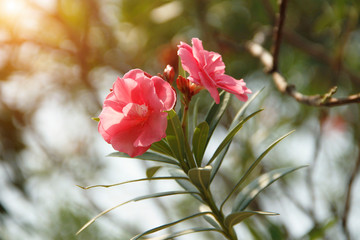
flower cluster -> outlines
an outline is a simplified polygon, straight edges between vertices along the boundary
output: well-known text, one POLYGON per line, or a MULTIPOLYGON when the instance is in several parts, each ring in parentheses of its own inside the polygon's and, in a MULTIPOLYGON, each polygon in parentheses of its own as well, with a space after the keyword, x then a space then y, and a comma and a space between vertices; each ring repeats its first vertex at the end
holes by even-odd
MULTIPOLYGON (((176 94, 171 85, 174 77, 173 70, 168 65, 162 77, 156 76, 152 76, 139 69, 131 70, 122 77, 116 80, 110 93, 106 98, 104 102, 103 109, 99 117, 100 121, 98 127, 98 129, 104 140, 112 145, 114 149, 128 154, 133 157, 143 154, 149 149, 152 143, 159 141, 166 136, 167 120, 167 111, 171 110, 174 106, 176 101, 176 94)), ((245 83, 242 79, 237 80, 230 76, 225 74, 225 67, 220 54, 204 50, 201 41, 196 38, 192 38, 192 47, 185 43, 181 42, 178 46, 178 55, 180 56, 183 69, 189 73, 189 77, 186 79, 180 75, 176 84, 180 92, 189 100, 194 95, 202 89, 207 89, 217 104, 220 102, 218 87, 233 94, 241 101, 246 101, 251 91, 247 88, 245 83)))
POLYGON ((235 95, 240 101, 247 101, 250 91, 242 79, 238 80, 225 74, 225 66, 220 55, 203 49, 202 43, 199 39, 193 38, 191 46, 182 42, 178 46, 178 53, 183 68, 179 67, 179 76, 175 78, 175 71, 173 67, 167 66, 162 74, 152 76, 139 69, 132 70, 116 80, 111 91, 104 101, 103 109, 99 117, 98 129, 104 139, 118 151, 109 155, 115 157, 130 158, 135 157, 140 160, 156 162, 161 165, 149 167, 146 172, 147 177, 110 185, 98 185, 82 188, 87 189, 94 187, 110 187, 134 182, 164 180, 176 180, 183 190, 168 191, 143 195, 119 204, 104 211, 93 218, 80 229, 78 234, 101 216, 116 208, 131 202, 181 194, 189 194, 198 202, 200 211, 176 221, 159 226, 134 236, 131 240, 142 239, 148 235, 196 217, 203 217, 214 228, 192 228, 170 234, 160 239, 169 239, 186 234, 205 231, 215 231, 223 235, 227 240, 238 240, 234 227, 245 219, 254 215, 278 215, 272 212, 245 210, 259 193, 265 189, 276 180, 300 168, 294 167, 274 170, 260 175, 250 182, 248 178, 255 168, 270 150, 290 133, 285 135, 274 142, 247 168, 229 193, 216 198, 222 201, 217 204, 210 186, 218 172, 234 137, 246 122, 262 111, 260 109, 246 116, 243 115, 247 107, 255 97, 257 93, 245 104, 241 107, 230 124, 226 135, 210 157, 205 154, 217 126, 227 108, 231 94, 235 95), (189 108, 193 96, 203 89, 207 89, 216 103, 209 104, 206 116, 198 118, 195 103, 193 114, 189 114, 189 108), (167 165, 169 172, 164 176, 154 176, 163 165, 167 165), (232 209, 230 213, 224 211, 228 202, 232 202, 232 209), (179 94, 181 107, 174 108, 179 94), (176 78, 177 93, 172 85, 176 78), (228 92, 219 94, 218 88, 228 92))

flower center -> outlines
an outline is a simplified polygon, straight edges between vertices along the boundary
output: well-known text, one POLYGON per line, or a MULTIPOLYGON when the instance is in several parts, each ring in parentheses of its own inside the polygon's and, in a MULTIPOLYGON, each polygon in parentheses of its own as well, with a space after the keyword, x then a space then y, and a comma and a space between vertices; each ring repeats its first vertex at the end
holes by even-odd
POLYGON ((146 118, 148 114, 148 106, 147 106, 144 104, 141 105, 133 103, 129 103, 124 107, 122 111, 125 116, 126 117, 135 118, 137 119, 146 118))

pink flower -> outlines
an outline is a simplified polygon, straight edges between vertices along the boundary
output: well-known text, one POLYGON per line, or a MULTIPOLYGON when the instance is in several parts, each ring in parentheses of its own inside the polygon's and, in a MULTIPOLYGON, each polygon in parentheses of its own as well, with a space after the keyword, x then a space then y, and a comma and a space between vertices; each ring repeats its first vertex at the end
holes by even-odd
POLYGON ((251 94, 251 90, 246 87, 246 83, 241 79, 237 80, 230 76, 225 74, 225 65, 220 54, 214 52, 210 52, 203 49, 202 42, 197 38, 192 38, 192 47, 185 43, 181 42, 178 46, 178 55, 180 56, 182 65, 185 71, 187 71, 190 75, 189 80, 196 84, 200 85, 206 88, 217 104, 220 102, 219 94, 217 88, 220 88, 235 95, 240 101, 246 101, 248 98, 247 94, 251 94))
POLYGON ((113 85, 113 90, 106 98, 103 105, 103 109, 99 117, 100 121, 98 126, 98 130, 106 142, 110 143, 115 150, 126 153, 132 157, 140 155, 146 152, 150 147, 152 143, 159 141, 166 136, 167 118, 167 112, 173 108, 176 100, 176 94, 169 83, 157 76, 152 76, 139 69, 128 71, 122 78, 118 78, 113 85))

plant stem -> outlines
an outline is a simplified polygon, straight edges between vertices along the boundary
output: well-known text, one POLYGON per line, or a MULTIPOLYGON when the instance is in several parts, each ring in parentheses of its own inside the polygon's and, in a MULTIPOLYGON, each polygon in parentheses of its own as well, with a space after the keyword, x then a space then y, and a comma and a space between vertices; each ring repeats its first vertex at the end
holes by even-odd
POLYGON ((190 168, 194 168, 198 167, 191 151, 188 139, 188 115, 189 105, 189 101, 184 100, 183 103, 184 111, 183 109, 182 124, 182 128, 184 136, 185 146, 185 150, 188 162, 190 168))
POLYGON ((225 236, 230 240, 236 240, 238 239, 236 235, 236 234, 232 228, 230 230, 225 224, 225 218, 223 214, 216 205, 216 204, 213 198, 210 190, 206 190, 208 191, 201 191, 203 198, 203 199, 208 205, 213 213, 213 215, 217 221, 220 225, 223 231, 225 236))

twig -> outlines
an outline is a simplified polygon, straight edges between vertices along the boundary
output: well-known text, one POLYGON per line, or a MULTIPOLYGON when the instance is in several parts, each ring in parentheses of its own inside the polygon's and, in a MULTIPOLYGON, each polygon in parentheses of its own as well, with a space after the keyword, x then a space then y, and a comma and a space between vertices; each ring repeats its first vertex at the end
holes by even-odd
POLYGON ((342 227, 347 239, 350 239, 350 235, 349 231, 347 227, 348 218, 350 210, 351 205, 351 201, 352 189, 354 181, 356 177, 360 172, 360 145, 359 143, 358 148, 359 154, 351 175, 348 181, 348 186, 347 188, 345 202, 343 215, 341 220, 342 222, 342 227))
POLYGON ((278 61, 280 48, 281 44, 282 36, 282 30, 284 25, 286 13, 287 0, 281 0, 280 5, 280 10, 276 20, 276 24, 274 28, 274 39, 272 51, 273 55, 273 63, 272 67, 271 72, 277 71, 278 69, 278 61))
POLYGON ((344 98, 338 98, 330 97, 325 100, 323 95, 304 95, 296 90, 295 85, 288 84, 285 78, 277 71, 271 72, 273 68, 273 56, 259 44, 252 41, 248 41, 245 45, 245 48, 254 56, 260 59, 265 68, 265 71, 271 75, 276 86, 280 92, 288 95, 292 97, 297 101, 304 104, 311 106, 320 107, 332 107, 337 106, 354 103, 360 103, 360 93, 355 94, 344 98))

